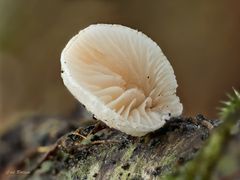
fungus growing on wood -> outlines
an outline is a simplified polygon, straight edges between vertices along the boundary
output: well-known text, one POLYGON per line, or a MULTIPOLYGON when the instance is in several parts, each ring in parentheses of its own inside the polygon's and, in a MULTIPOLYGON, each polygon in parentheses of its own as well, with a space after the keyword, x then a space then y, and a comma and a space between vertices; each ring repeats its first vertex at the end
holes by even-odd
POLYGON ((71 93, 98 119, 104 122, 109 126, 133 136, 142 136, 163 126, 167 120, 173 117, 181 115, 183 107, 176 93, 177 84, 173 69, 169 62, 157 44, 144 34, 136 30, 120 25, 96 24, 88 27, 82 30, 68 42, 61 55, 62 75, 64 83, 71 93))

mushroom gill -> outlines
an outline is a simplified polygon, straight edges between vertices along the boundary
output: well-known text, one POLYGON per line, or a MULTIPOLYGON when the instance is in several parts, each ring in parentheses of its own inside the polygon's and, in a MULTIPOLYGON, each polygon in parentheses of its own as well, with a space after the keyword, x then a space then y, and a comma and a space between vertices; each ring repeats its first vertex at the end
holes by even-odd
POLYGON ((66 86, 70 91, 94 116, 108 125, 128 134, 135 136, 142 136, 163 126, 166 121, 172 116, 179 116, 182 112, 182 105, 176 95, 177 84, 173 70, 169 62, 166 58, 157 44, 142 33, 124 26, 119 25, 97 24, 88 27, 82 30, 68 42, 61 55, 62 72, 62 77, 66 86))

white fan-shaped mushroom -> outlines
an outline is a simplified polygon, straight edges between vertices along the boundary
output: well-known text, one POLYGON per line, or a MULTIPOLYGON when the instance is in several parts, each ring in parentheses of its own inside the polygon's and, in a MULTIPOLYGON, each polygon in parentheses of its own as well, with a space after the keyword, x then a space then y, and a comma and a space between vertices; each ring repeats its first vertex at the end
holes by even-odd
POLYGON ((179 116, 182 112, 182 105, 176 95, 177 84, 173 70, 169 62, 166 58, 157 44, 142 33, 124 26, 118 25, 97 24, 92 25, 81 31, 68 42, 61 55, 62 77, 66 86, 70 91, 89 111, 93 113, 95 117, 104 122, 109 126, 131 135, 136 136, 142 136, 163 126, 170 116, 179 116))

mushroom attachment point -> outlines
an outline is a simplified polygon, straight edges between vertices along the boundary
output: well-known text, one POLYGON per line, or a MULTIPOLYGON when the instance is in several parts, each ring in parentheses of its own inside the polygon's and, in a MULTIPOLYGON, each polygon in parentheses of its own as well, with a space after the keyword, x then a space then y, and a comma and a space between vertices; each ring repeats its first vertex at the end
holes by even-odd
POLYGON ((78 101, 79 101, 98 119, 104 122, 109 126, 133 136, 142 136, 158 129, 164 125, 166 121, 173 117, 181 115, 183 108, 176 93, 177 84, 173 69, 171 65, 157 44, 143 33, 121 25, 97 24, 88 27, 82 30, 68 42, 61 55, 62 77, 65 85, 78 101))

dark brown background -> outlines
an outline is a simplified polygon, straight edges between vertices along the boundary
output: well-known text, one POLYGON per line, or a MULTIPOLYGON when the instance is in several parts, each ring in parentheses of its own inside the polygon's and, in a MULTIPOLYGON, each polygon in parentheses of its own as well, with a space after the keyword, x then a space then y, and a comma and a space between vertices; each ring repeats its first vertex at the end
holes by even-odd
POLYGON ((73 97, 64 86, 60 77, 60 64, 59 59, 61 51, 69 39, 81 29, 93 23, 116 23, 132 27, 145 33, 158 43, 172 64, 176 74, 179 86, 178 93, 184 106, 184 115, 193 115, 201 112, 210 118, 216 118, 216 107, 220 105, 219 101, 225 99, 226 92, 231 92, 233 87, 240 89, 239 69, 240 65, 240 0, 214 0, 210 1, 174 0, 170 1, 158 0, 143 1, 137 0, 33 0, 0 0, 0 121, 4 122, 16 114, 28 112, 38 112, 53 115, 66 115, 74 109, 76 102, 73 97))

